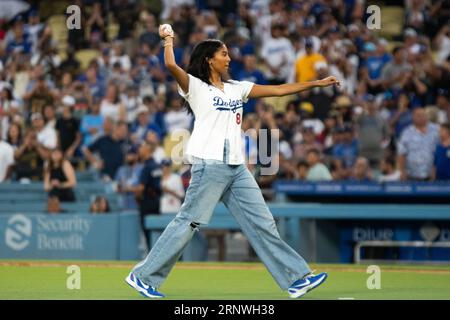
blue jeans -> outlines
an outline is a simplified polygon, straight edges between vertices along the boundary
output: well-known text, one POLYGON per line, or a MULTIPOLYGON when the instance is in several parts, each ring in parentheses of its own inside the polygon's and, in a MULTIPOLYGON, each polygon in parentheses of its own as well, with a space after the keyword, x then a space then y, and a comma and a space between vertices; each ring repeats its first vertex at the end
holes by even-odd
POLYGON ((136 276, 145 283, 156 288, 160 287, 181 255, 183 250, 198 228, 208 223, 218 202, 222 201, 239 224, 243 232, 259 257, 280 287, 285 290, 295 281, 311 272, 305 260, 293 249, 280 238, 274 219, 267 206, 257 183, 245 165, 229 165, 221 161, 198 159, 191 168, 192 178, 183 204, 179 213, 168 225, 151 250, 145 260, 136 265, 133 271, 136 276))

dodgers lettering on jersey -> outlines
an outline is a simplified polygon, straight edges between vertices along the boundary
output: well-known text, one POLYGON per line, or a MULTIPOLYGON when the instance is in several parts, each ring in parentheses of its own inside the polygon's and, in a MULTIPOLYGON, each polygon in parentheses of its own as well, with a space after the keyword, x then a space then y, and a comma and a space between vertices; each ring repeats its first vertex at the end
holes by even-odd
POLYGON ((188 142, 185 154, 187 160, 190 161, 195 157, 203 159, 224 160, 224 150, 225 140, 229 141, 229 149, 227 161, 228 164, 240 164, 244 163, 244 157, 242 152, 241 121, 244 103, 248 101, 248 96, 253 86, 253 82, 231 80, 225 83, 223 91, 189 74, 189 85, 188 92, 185 92, 178 86, 178 92, 189 104, 194 113, 195 117, 194 127, 192 133, 188 142))
POLYGON ((215 96, 213 99, 213 104, 216 108, 216 110, 223 111, 232 111, 234 114, 238 109, 243 107, 243 103, 242 99, 235 100, 229 99, 229 101, 224 101, 221 97, 215 96))

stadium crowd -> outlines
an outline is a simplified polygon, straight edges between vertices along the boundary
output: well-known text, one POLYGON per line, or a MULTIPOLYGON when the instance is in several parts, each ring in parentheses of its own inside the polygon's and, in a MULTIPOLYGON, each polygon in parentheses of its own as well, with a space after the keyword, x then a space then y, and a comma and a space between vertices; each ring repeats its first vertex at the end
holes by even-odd
POLYGON ((251 100, 244 106, 243 131, 250 133, 243 136, 248 165, 261 187, 269 188, 276 179, 316 181, 419 181, 450 180, 450 1, 404 0, 396 3, 405 7, 401 35, 385 39, 382 32, 366 27, 368 15, 365 0, 220 1, 166 0, 162 1, 112 0, 108 2, 73 0, 81 9, 81 29, 68 30, 67 49, 61 55, 50 24, 40 14, 39 2, 33 4, 30 10, 9 20, 0 20, 0 181, 41 180, 51 196, 63 201, 73 201, 76 171, 95 170, 106 181, 113 181, 117 191, 124 195, 124 208, 136 208, 136 195, 146 194, 146 210, 157 208, 152 199, 161 199, 159 211, 177 212, 189 181, 189 166, 177 164, 170 160, 173 143, 169 138, 179 129, 192 130, 193 116, 185 111, 175 83, 164 67, 163 52, 158 32, 159 23, 171 23, 176 34, 174 51, 177 63, 186 67, 193 46, 205 38, 219 38, 225 42, 231 55, 230 73, 231 79, 251 81, 260 84, 278 84, 297 81, 310 81, 332 75, 340 79, 341 87, 318 88, 285 98, 251 100), (261 175, 262 162, 257 147, 264 140, 257 129, 268 129, 267 135, 280 143, 269 150, 280 168, 275 175, 261 175), (94 49, 99 54, 83 66, 76 53, 94 49), (112 39, 109 27, 114 22, 119 28, 112 39), (159 169, 161 180, 154 178, 159 169))

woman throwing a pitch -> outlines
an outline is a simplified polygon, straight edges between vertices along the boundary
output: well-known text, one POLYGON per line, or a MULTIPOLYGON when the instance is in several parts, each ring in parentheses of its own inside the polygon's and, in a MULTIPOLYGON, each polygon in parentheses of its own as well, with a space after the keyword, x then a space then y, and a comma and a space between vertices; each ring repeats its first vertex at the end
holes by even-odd
POLYGON ((241 144, 242 105, 249 98, 289 95, 316 87, 322 87, 339 84, 335 77, 304 83, 273 85, 260 85, 245 81, 228 80, 227 71, 230 61, 226 46, 220 40, 206 40, 197 44, 191 55, 187 72, 177 65, 174 58, 173 45, 174 32, 168 24, 159 27, 160 36, 164 39, 164 51, 165 65, 178 84, 178 92, 189 104, 188 108, 195 116, 194 128, 185 153, 193 165, 191 169, 192 177, 185 199, 180 211, 159 238, 144 261, 137 264, 126 279, 127 283, 146 297, 155 298, 165 297, 158 290, 179 258, 194 232, 209 222, 216 204, 221 200, 236 220, 257 254, 280 287, 288 292, 290 297, 298 298, 325 281, 327 273, 314 275, 303 258, 280 238, 274 219, 267 206, 256 182, 244 163, 241 144))

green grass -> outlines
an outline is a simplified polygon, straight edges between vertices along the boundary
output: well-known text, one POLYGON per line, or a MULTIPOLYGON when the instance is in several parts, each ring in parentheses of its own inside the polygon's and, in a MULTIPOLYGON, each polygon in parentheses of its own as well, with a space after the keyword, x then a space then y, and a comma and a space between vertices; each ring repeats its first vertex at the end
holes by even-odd
MULTIPOLYGON (((0 261, 0 299, 145 299, 126 285, 124 279, 135 262, 43 261, 0 261), (66 286, 67 279, 70 275, 66 273, 67 265, 76 264, 81 267, 81 290, 69 290, 66 286)), ((381 289, 368 290, 366 283, 369 276, 365 266, 341 265, 312 265, 313 269, 329 272, 329 278, 321 287, 307 294, 301 299, 336 299, 340 298, 373 299, 450 299, 450 267, 422 266, 381 266, 381 289)), ((281 290, 263 266, 257 263, 178 263, 160 290, 167 295, 169 299, 183 300, 192 299, 255 299, 260 300, 287 299, 287 294, 281 290)))

